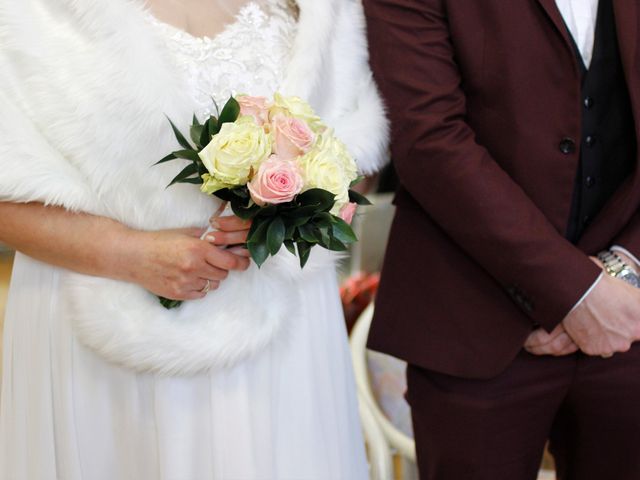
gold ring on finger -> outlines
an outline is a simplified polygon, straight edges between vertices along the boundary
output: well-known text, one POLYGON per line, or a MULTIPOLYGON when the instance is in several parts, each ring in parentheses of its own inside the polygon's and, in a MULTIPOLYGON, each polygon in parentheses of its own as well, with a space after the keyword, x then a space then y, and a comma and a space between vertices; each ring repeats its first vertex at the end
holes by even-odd
POLYGON ((211 281, 208 279, 207 278, 205 286, 200 290, 200 293, 205 293, 205 294, 209 292, 211 288, 211 281))

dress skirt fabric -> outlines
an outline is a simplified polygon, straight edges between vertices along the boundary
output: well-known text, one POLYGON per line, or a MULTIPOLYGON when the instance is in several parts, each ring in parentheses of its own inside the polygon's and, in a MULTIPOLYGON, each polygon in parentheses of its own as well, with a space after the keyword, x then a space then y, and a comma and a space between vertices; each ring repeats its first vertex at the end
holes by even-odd
POLYGON ((4 369, 0 407, 0 477, 4 480, 239 480, 243 479, 356 480, 368 478, 365 455, 358 417, 352 368, 333 268, 307 273, 297 292, 305 299, 301 316, 289 322, 289 330, 264 352, 233 368, 193 377, 159 377, 136 373, 108 363, 75 341, 68 319, 55 299, 60 270, 17 254, 6 314, 4 341, 4 369))

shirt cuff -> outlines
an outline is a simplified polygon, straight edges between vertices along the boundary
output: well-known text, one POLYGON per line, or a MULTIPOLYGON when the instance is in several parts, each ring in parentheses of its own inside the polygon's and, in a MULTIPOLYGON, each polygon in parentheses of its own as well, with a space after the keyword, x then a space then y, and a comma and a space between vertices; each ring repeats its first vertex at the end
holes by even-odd
POLYGON ((640 260, 634 255, 626 249, 625 248, 618 245, 614 245, 609 249, 614 252, 618 252, 623 254, 630 258, 635 264, 635 268, 640 268, 640 260))
POLYGON ((570 313, 578 307, 586 298, 593 290, 603 278, 604 272, 601 272, 594 282, 590 287, 584 294, 576 303, 570 311, 569 313, 570 313))

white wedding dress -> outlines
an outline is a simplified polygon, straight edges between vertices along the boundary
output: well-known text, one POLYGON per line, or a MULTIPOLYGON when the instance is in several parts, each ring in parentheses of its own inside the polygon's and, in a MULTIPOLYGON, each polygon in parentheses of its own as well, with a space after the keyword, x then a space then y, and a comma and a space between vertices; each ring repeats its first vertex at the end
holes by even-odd
MULTIPOLYGON (((255 357, 233 368, 199 376, 162 378, 133 372, 111 364, 76 342, 68 317, 61 316, 56 294, 60 270, 17 254, 6 315, 4 339, 4 371, 0 401, 0 480, 277 480, 361 480, 368 477, 346 335, 333 268, 306 274, 298 289, 305 300, 301 315, 289 323, 287 334, 255 357)), ((202 117, 213 110, 212 95, 220 105, 234 92, 271 95, 281 80, 296 26, 294 15, 282 2, 249 2, 216 38, 197 38, 149 16, 157 32, 159 48, 165 49, 200 107, 202 117)))

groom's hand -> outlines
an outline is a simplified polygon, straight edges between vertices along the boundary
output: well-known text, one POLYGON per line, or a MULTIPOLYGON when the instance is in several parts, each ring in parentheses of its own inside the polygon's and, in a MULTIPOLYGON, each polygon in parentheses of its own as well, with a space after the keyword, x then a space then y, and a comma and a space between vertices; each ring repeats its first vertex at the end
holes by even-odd
POLYGON ((581 350, 588 355, 608 357, 615 353, 628 351, 632 343, 640 339, 640 290, 623 281, 605 274, 589 295, 572 311, 565 318, 562 323, 566 331, 581 350))
POLYGON ((534 355, 542 355, 565 356, 577 352, 579 348, 566 331, 561 322, 550 334, 542 328, 540 328, 532 332, 527 339, 524 346, 525 350, 534 355))

